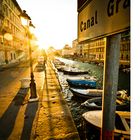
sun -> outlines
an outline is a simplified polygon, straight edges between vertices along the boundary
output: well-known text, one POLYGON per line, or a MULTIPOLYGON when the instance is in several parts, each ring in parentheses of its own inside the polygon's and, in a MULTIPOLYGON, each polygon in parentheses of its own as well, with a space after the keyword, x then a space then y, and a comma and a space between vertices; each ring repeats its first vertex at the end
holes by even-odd
POLYGON ((46 40, 47 39, 45 39, 43 34, 40 34, 36 33, 37 39, 37 44, 40 50, 41 49, 48 49, 48 44, 46 40))
POLYGON ((44 40, 38 40, 38 45, 40 49, 47 49, 47 45, 44 40))

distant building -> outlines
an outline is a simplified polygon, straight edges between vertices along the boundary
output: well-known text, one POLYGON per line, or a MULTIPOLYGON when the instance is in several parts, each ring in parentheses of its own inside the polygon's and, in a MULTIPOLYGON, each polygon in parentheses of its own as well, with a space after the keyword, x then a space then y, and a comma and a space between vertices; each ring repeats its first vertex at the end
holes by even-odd
MULTIPOLYGON (((105 54, 104 55, 106 44, 106 37, 103 37, 105 38, 101 38, 96 40, 90 40, 86 42, 78 44, 78 40, 76 38, 73 42, 74 55, 78 57, 76 58, 84 58, 82 59, 90 62, 96 62, 101 63, 99 62, 103 63, 104 62, 105 54)), ((124 67, 130 66, 130 31, 126 31, 121 34, 120 51, 120 65, 124 67)))
POLYGON ((103 62, 104 60, 104 52, 106 44, 106 38, 103 38, 96 40, 90 43, 89 43, 88 47, 89 51, 88 49, 89 56, 88 56, 90 60, 90 61, 103 62))
POLYGON ((72 47, 74 56, 75 55, 77 55, 77 50, 78 40, 76 39, 72 41, 72 47))
POLYGON ((76 38, 74 41, 73 39, 72 46, 73 50, 73 54, 75 57, 78 56, 82 56, 82 45, 80 44, 78 44, 78 40, 76 38))
MULTIPOLYGON (((84 43, 81 43, 81 47, 82 45, 81 50, 82 48, 81 52, 82 56, 85 60, 87 60, 91 62, 103 62, 104 60, 104 51, 106 44, 106 38, 102 38, 100 39, 84 43)), ((76 47, 79 48, 79 45, 76 47)))
POLYGON ((62 56, 70 56, 74 54, 73 48, 71 48, 67 43, 62 50, 62 56))

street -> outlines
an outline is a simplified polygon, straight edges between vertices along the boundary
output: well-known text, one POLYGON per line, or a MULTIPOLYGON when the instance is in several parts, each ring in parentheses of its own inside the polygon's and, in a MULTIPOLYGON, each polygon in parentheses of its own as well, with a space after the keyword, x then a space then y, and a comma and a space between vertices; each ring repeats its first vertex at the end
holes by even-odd
MULTIPOLYGON (((29 88, 21 88, 21 84, 20 80, 24 78, 29 78, 30 76, 30 72, 29 65, 28 63, 24 64, 21 64, 17 66, 7 69, 0 71, 0 117, 0 131, 3 135, 2 136, 0 132, 0 139, 22 139, 29 138, 31 134, 31 131, 36 112, 37 112, 38 107, 38 103, 36 102, 37 103, 28 104, 29 93, 28 95, 29 88), (32 106, 34 106, 34 110, 33 111, 32 106), (26 120, 28 120, 28 124, 27 125, 26 120), (25 132, 27 133, 25 136, 25 132), (25 128, 29 127, 28 128, 28 129, 25 128)), ((36 83, 37 89, 37 91, 41 90, 42 87, 44 82, 44 72, 34 72, 35 76, 35 80, 39 81, 40 84, 36 83)))
POLYGON ((19 81, 23 78, 31 76, 29 74, 29 68, 28 64, 23 64, 25 65, 19 65, 9 69, 6 69, 2 71, 0 71, 0 115, 1 117, 4 111, 5 113, 5 111, 10 103, 18 92, 20 88, 21 82, 19 81))

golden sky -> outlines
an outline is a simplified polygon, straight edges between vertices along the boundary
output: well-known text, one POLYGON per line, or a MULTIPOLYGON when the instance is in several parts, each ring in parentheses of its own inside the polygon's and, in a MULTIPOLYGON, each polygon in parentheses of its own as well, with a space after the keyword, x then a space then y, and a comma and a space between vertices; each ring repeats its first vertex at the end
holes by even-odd
POLYGON ((32 22, 36 27, 35 31, 37 36, 39 40, 40 47, 45 48, 49 48, 47 47, 52 46, 57 49, 63 48, 65 44, 69 44, 70 46, 72 45, 72 41, 76 39, 77 37, 77 0, 17 0, 17 1, 20 6, 22 10, 26 10, 27 14, 31 17, 32 21, 32 22))

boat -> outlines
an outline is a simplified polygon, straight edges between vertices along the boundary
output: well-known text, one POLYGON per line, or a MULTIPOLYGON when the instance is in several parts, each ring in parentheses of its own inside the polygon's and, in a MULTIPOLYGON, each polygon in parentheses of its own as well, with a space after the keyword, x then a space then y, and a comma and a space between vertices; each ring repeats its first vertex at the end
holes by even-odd
POLYGON ((90 88, 91 89, 95 89, 96 87, 96 81, 91 79, 71 79, 67 78, 67 80, 66 80, 71 88, 72 87, 87 89, 90 88))
POLYGON ((58 59, 55 59, 54 61, 53 59, 53 63, 55 67, 64 66, 66 64, 58 59))
MULTIPOLYGON (((87 100, 80 105, 83 107, 85 107, 89 109, 96 110, 102 110, 102 97, 95 97, 97 98, 92 98, 87 100)), ((119 95, 118 94, 116 101, 116 110, 119 111, 130 111, 130 101, 128 100, 122 100, 124 101, 118 99, 120 99, 119 95)))
MULTIPOLYGON (((130 139, 130 112, 124 111, 116 111, 115 114, 115 125, 114 134, 115 138, 122 139, 120 140, 128 139, 126 140, 130 139)), ((102 111, 100 110, 96 111, 89 111, 83 114, 82 115, 82 116, 86 122, 87 122, 93 126, 97 131, 101 131, 101 129, 102 125, 101 127, 102 122, 101 124, 102 118, 102 111)))
POLYGON ((59 72, 63 72, 66 66, 64 65, 60 66, 56 66, 56 68, 59 72))
POLYGON ((126 68, 124 69, 121 70, 126 73, 130 73, 130 68, 126 68))
POLYGON ((102 96, 103 90, 99 89, 81 89, 69 88, 71 92, 72 92, 74 96, 77 96, 83 98, 90 99, 94 97, 101 97, 102 96))
POLYGON ((67 75, 75 75, 88 74, 88 71, 82 70, 80 70, 76 68, 65 68, 64 70, 63 68, 63 73, 67 75))
POLYGON ((102 108, 102 97, 94 97, 96 98, 91 98, 82 103, 81 104, 82 107, 84 107, 94 110, 101 110, 102 108))

